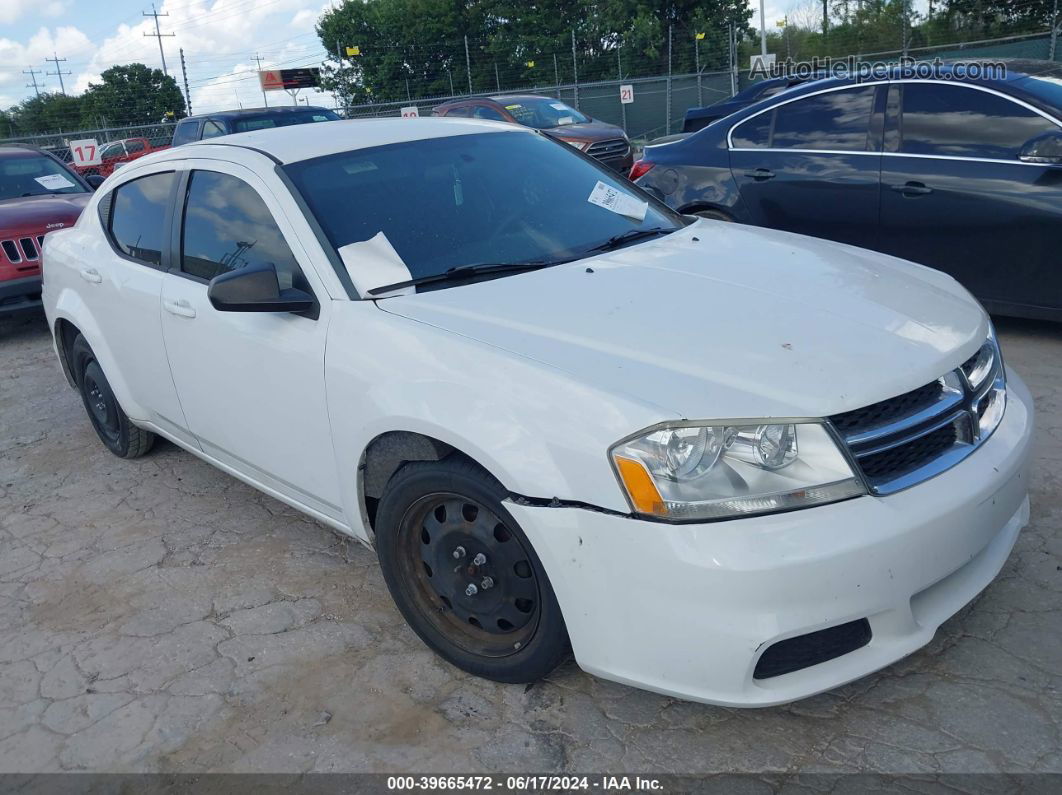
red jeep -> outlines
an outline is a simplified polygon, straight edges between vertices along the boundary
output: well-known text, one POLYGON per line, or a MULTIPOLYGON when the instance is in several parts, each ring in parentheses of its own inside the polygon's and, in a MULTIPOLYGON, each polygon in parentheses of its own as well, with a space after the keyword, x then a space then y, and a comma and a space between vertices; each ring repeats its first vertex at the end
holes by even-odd
POLYGON ((82 176, 98 175, 106 177, 123 164, 130 162, 147 154, 169 148, 169 144, 156 147, 152 145, 148 138, 140 137, 134 137, 105 144, 101 147, 100 152, 101 163, 97 165, 81 166, 71 166, 82 176))
MULTIPOLYGON (((42 276, 40 251, 47 231, 72 225, 86 205, 94 187, 53 155, 29 146, 0 146, 0 315, 40 306, 42 276)), ((92 183, 102 182, 101 176, 90 177, 92 183)))

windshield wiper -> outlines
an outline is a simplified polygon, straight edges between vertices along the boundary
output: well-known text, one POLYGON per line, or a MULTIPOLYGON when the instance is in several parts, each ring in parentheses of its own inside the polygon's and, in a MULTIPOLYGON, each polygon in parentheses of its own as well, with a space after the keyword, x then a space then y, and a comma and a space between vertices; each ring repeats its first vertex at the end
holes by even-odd
POLYGON ((414 278, 374 288, 368 291, 368 295, 376 295, 394 290, 449 281, 457 281, 476 276, 531 271, 570 261, 572 260, 551 260, 549 261, 535 261, 511 263, 482 263, 453 267, 444 272, 414 278))
POLYGON ((647 229, 632 229, 620 234, 614 236, 602 243, 588 249, 587 252, 604 251, 612 251, 626 244, 651 237, 668 234, 677 230, 661 227, 656 227, 647 229))

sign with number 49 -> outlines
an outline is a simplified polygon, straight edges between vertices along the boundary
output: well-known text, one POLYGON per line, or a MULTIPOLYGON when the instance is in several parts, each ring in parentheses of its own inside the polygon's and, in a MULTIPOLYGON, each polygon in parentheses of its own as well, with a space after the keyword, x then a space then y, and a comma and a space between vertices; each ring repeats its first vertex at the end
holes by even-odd
POLYGON ((96 139, 82 139, 71 141, 69 145, 72 157, 72 164, 75 166, 88 166, 99 165, 101 161, 99 149, 96 139))
POLYGON ((620 100, 622 104, 632 104, 634 101, 634 96, 633 85, 630 84, 620 85, 620 100))

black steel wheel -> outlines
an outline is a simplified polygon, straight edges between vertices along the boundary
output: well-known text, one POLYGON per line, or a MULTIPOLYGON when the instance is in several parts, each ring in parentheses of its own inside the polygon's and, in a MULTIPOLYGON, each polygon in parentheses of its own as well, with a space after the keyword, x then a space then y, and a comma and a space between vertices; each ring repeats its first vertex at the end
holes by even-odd
POLYGON ((506 682, 534 681, 552 670, 568 651, 567 634, 552 588, 529 541, 501 503, 505 493, 488 474, 466 459, 408 463, 391 479, 377 515, 377 545, 385 579, 397 604, 416 633, 443 657, 471 673, 506 682))
POLYGON ((83 336, 78 334, 70 348, 70 363, 90 421, 99 438, 110 451, 119 457, 128 458, 138 457, 149 451, 153 444, 155 435, 134 425, 122 409, 94 353, 83 336))

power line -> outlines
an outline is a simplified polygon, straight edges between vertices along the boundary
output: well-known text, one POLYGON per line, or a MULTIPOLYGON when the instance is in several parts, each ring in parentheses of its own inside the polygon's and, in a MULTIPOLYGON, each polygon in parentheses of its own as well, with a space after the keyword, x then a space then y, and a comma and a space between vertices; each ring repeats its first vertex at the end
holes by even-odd
MULTIPOLYGON (((43 73, 42 70, 36 70, 31 67, 27 70, 23 70, 23 74, 28 74, 31 76, 32 86, 38 99, 40 98, 40 93, 36 79, 36 74, 43 73)), ((26 84, 27 89, 31 84, 26 84)))
POLYGON ((58 58, 56 53, 53 51, 53 59, 43 59, 47 62, 54 62, 56 67, 56 73, 49 72, 45 74, 54 76, 58 76, 61 89, 61 93, 65 95, 65 87, 63 79, 63 75, 71 75, 70 71, 64 71, 59 67, 60 62, 66 62, 66 58, 58 58))
POLYGON ((146 12, 142 12, 142 16, 147 17, 154 17, 156 32, 157 33, 153 34, 146 32, 142 35, 146 37, 154 37, 158 39, 164 75, 168 76, 168 74, 162 42, 162 37, 175 37, 174 33, 161 34, 159 23, 159 16, 169 16, 168 12, 160 15, 156 10, 154 4, 152 4, 152 11, 150 14, 146 12))

